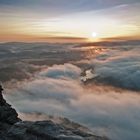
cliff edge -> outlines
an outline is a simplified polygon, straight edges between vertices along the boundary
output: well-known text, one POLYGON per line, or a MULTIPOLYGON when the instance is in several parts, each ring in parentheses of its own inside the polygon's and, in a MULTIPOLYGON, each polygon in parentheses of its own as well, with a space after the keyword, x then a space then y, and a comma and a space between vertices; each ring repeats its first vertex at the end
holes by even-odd
POLYGON ((0 140, 108 140, 108 138, 104 137, 97 136, 91 131, 87 128, 84 127, 65 118, 62 119, 62 118, 57 121, 54 119, 49 119, 45 121, 38 121, 34 122, 28 121, 22 121, 19 117, 18 119, 18 115, 15 109, 12 108, 11 105, 9 105, 3 97, 2 92, 2 88, 0 85, 0 140))

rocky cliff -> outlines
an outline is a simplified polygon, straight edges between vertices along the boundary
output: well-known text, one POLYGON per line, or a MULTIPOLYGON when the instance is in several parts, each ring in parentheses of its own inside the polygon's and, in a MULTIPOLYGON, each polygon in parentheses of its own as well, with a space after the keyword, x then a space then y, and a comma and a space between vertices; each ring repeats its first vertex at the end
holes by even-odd
POLYGON ((0 94, 0 140, 108 140, 107 138, 94 135, 91 131, 84 127, 65 118, 61 119, 60 118, 58 122, 54 119, 53 118, 49 120, 43 121, 32 122, 28 121, 22 121, 22 120, 18 118, 18 115, 15 109, 14 109, 6 102, 1 93, 0 94))

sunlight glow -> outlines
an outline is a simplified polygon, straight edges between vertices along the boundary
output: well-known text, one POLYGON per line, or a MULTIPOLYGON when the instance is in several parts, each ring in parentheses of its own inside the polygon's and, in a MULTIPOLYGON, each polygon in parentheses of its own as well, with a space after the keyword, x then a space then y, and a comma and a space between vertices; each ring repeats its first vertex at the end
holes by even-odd
POLYGON ((97 33, 95 32, 93 32, 92 35, 93 38, 96 38, 97 37, 97 33))

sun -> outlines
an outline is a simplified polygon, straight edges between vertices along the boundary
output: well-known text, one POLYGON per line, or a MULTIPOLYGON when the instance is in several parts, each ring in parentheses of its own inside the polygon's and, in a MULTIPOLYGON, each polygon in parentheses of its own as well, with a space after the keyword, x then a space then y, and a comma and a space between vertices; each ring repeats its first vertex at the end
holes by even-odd
POLYGON ((91 34, 93 38, 96 38, 97 37, 97 33, 96 32, 92 32, 92 34, 91 34))
POLYGON ((100 40, 99 35, 98 33, 94 31, 95 32, 92 32, 89 36, 88 41, 92 41, 90 42, 95 41, 99 41, 100 40))

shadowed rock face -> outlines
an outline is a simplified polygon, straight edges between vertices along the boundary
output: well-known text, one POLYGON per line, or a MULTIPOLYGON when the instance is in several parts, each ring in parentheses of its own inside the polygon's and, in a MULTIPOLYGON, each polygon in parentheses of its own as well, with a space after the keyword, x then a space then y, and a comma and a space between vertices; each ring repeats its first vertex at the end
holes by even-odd
POLYGON ((44 121, 31 122, 27 121, 21 121, 18 117, 18 115, 15 109, 12 108, 4 99, 2 95, 2 90, 0 90, 1 91, 0 94, 0 140, 108 140, 107 138, 94 135, 90 130, 65 118, 61 118, 61 121, 58 121, 58 122, 52 119, 44 121))
POLYGON ((2 90, 3 90, 1 86, 0 87, 0 140, 5 140, 6 134, 11 126, 15 124, 17 122, 21 121, 18 117, 18 115, 15 109, 12 108, 11 105, 8 104, 5 100, 2 95, 2 90))

